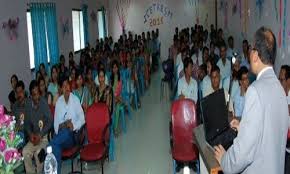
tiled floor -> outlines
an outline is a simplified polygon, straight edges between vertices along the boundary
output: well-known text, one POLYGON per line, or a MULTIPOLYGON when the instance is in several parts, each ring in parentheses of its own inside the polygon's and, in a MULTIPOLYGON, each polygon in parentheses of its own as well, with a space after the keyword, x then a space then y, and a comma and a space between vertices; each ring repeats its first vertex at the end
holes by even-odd
MULTIPOLYGON (((169 113, 170 109, 169 106, 170 106, 169 102, 164 101, 160 102, 160 75, 155 74, 152 78, 152 83, 150 88, 142 99, 142 107, 137 111, 133 111, 133 120, 127 120, 127 134, 122 134, 115 140, 116 154, 115 161, 105 163, 105 168, 104 170, 106 174, 172 174, 172 160, 170 152, 169 133, 169 121, 170 117, 169 113)), ((89 170, 85 171, 86 174, 94 173, 101 173, 100 166, 99 164, 91 164, 88 166, 89 170)), ((63 163, 63 173, 68 173, 70 170, 70 163, 63 163)), ((79 166, 75 168, 79 168, 79 166)))

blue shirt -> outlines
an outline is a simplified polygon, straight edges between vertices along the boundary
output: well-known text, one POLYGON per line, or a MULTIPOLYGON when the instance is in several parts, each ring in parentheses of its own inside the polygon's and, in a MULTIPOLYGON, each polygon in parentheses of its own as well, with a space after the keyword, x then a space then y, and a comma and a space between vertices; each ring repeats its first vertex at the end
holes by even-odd
POLYGON ((71 93, 70 94, 69 99, 67 104, 66 102, 63 95, 59 97, 56 103, 55 112, 55 114, 54 127, 56 135, 58 132, 59 125, 64 122, 71 119, 74 129, 74 131, 80 129, 83 124, 84 126, 85 122, 84 113, 82 107, 80 103, 80 101, 76 96, 71 93))
POLYGON ((242 115, 245 103, 245 96, 241 96, 241 92, 239 87, 239 90, 236 94, 234 98, 234 104, 235 114, 237 117, 241 117, 242 115))

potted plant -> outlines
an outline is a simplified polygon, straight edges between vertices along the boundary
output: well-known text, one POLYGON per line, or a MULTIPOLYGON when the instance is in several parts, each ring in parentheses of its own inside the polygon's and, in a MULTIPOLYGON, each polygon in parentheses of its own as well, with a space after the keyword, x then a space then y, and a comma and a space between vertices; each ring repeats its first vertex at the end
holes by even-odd
POLYGON ((18 151, 17 146, 23 141, 21 137, 18 134, 17 136, 15 130, 15 126, 16 120, 15 122, 15 117, 8 115, 5 114, 3 105, 0 105, 0 173, 3 174, 13 174, 13 170, 21 163, 23 159, 21 155, 18 151))

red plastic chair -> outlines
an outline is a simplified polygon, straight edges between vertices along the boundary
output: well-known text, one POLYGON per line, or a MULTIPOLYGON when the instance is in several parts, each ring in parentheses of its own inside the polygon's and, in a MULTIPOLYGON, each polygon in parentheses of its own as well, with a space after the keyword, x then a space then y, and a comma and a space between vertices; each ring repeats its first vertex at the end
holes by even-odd
MULTIPOLYGON (((171 110, 170 136, 171 150, 172 156, 174 160, 174 173, 176 172, 175 161, 183 163, 187 163, 195 161, 199 164, 198 159, 199 155, 197 146, 196 146, 194 138, 193 133, 194 128, 197 127, 197 119, 196 108, 195 104, 192 100, 186 99, 178 100, 173 102, 171 110)), ((199 172, 199 165, 198 167, 197 166, 199 172)))
POLYGON ((75 171, 74 170, 74 159, 80 154, 80 150, 82 147, 84 143, 85 139, 85 123, 80 129, 79 140, 77 144, 73 147, 68 149, 64 149, 62 152, 62 159, 63 161, 67 160, 71 160, 71 172, 69 173, 81 173, 83 172, 75 171))
POLYGON ((103 168, 105 159, 108 159, 109 155, 109 137, 110 129, 109 131, 110 119, 109 110, 106 104, 102 103, 96 103, 89 107, 86 114, 86 125, 88 141, 88 144, 84 146, 81 150, 80 154, 81 166, 81 174, 82 172, 82 162, 90 162, 101 161, 102 173, 104 173, 104 169, 103 168))

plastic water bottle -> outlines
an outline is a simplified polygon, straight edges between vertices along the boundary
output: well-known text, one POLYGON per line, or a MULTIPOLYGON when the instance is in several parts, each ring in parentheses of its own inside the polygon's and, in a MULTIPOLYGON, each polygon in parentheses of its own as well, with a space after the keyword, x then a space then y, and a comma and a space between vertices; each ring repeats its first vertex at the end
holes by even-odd
POLYGON ((47 174, 57 174, 57 161, 53 153, 52 152, 52 148, 53 147, 49 146, 47 148, 47 155, 45 159, 44 166, 44 173, 47 174))

